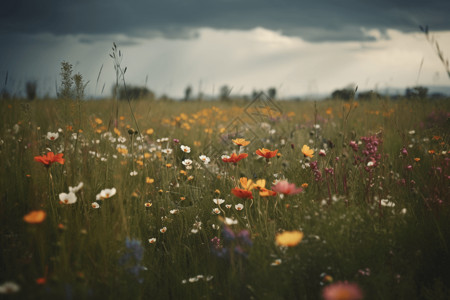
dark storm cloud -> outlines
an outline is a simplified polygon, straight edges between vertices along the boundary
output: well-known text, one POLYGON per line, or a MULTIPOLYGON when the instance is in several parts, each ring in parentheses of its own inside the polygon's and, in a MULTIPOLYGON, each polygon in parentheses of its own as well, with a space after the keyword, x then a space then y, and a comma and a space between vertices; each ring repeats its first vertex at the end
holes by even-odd
POLYGON ((111 34, 120 33, 132 36, 149 37, 163 36, 169 38, 195 38, 195 27, 209 27, 217 29, 251 29, 255 27, 263 27, 273 30, 281 31, 284 35, 297 36, 310 41, 330 41, 371 39, 361 31, 362 27, 368 29, 378 29, 382 32, 389 28, 396 29, 406 32, 417 31, 419 25, 427 24, 433 31, 450 29, 448 14, 450 10, 450 1, 436 0, 424 1, 412 0, 408 1, 400 0, 367 1, 359 0, 319 0, 315 1, 281 0, 165 0, 158 1, 140 0, 133 1, 103 0, 47 0, 42 1, 30 0, 16 0, 3 4, 0 13, 0 33, 40 33, 67 34, 111 34))

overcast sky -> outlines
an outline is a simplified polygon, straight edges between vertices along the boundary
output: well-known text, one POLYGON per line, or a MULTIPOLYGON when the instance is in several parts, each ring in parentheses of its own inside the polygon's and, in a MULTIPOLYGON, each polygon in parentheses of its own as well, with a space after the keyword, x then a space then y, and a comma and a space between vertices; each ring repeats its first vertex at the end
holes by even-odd
POLYGON ((234 94, 248 94, 252 91, 276 87, 280 96, 318 96, 349 85, 358 85, 360 90, 376 90, 383 92, 418 84, 450 86, 450 81, 433 47, 419 30, 419 25, 428 25, 446 57, 450 57, 450 1, 387 0, 377 1, 349 0, 323 0, 311 1, 289 0, 139 0, 133 1, 103 0, 53 1, 18 0, 3 3, 0 15, 0 88, 5 88, 5 80, 8 73, 7 90, 18 94, 28 80, 37 80, 40 94, 55 95, 55 86, 60 84, 60 63, 64 60, 73 64, 76 72, 80 72, 89 81, 87 93, 92 96, 109 96, 114 78, 113 61, 109 56, 114 41, 124 55, 122 66, 127 68, 126 80, 129 84, 145 85, 159 96, 164 94, 182 98, 186 85, 192 85, 194 94, 200 92, 209 95, 217 95, 221 86, 228 85, 234 94))

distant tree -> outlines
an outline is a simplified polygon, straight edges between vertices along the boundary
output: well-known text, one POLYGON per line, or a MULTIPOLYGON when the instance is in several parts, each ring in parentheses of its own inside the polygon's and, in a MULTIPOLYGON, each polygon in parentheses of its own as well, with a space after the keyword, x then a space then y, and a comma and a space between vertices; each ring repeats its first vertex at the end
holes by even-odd
POLYGON ((83 99, 84 97, 84 92, 86 87, 89 82, 84 82, 83 76, 79 73, 78 73, 73 76, 74 85, 74 89, 73 93, 76 99, 83 99))
POLYGON ((27 81, 25 87, 27 97, 28 101, 29 99, 30 101, 35 99, 37 95, 37 85, 36 81, 27 81))
POLYGON ((65 61, 64 60, 61 64, 61 70, 60 74, 61 78, 61 85, 60 90, 58 94, 58 97, 65 99, 72 99, 73 97, 73 92, 72 88, 73 84, 73 79, 72 75, 73 69, 73 65, 65 61))
POLYGON ((272 87, 268 89, 268 95, 271 99, 275 99, 275 98, 277 94, 277 89, 274 87, 272 87))
POLYGON ((3 88, 5 89, 2 89, 1 94, 1 99, 6 100, 10 99, 11 97, 11 96, 7 89, 3 88))
POLYGON ((230 89, 227 85, 223 85, 220 89, 219 94, 220 100, 221 100, 225 101, 230 99, 231 87, 230 89))
POLYGON ((61 78, 61 85, 58 93, 57 94, 58 97, 64 99, 84 99, 84 92, 86 87, 89 82, 84 82, 82 75, 79 73, 72 75, 73 69, 73 65, 65 61, 61 62, 61 70, 60 74, 61 78))
POLYGON ((184 93, 185 91, 184 100, 187 101, 190 99, 192 92, 192 88, 190 85, 186 87, 184 93))
POLYGON ((374 100, 381 99, 382 97, 382 95, 377 92, 372 91, 368 91, 366 92, 360 92, 358 95, 358 99, 361 100, 374 100))
POLYGON ((409 99, 423 99, 427 98, 428 90, 428 88, 420 86, 416 86, 412 88, 406 88, 405 93, 405 97, 409 99))
MULTIPOLYGON (((129 100, 144 99, 149 99, 153 100, 154 98, 154 93, 147 88, 148 87, 136 86, 128 86, 127 85, 126 90, 124 86, 120 86, 118 89, 118 93, 117 95, 119 100, 126 100, 131 99, 129 100)), ((113 90, 117 89, 113 86, 113 90)))
POLYGON ((341 89, 333 91, 331 95, 332 98, 335 99, 339 99, 348 101, 354 98, 355 92, 353 89, 345 88, 346 89, 341 89))
POLYGON ((252 100, 259 96, 263 91, 259 90, 255 90, 255 88, 252 92, 251 99, 252 97, 252 100))

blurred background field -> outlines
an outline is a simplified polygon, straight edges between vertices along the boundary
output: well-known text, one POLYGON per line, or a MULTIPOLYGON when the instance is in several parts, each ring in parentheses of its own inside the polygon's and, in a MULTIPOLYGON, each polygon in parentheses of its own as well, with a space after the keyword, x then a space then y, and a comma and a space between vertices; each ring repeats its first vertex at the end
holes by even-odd
POLYGON ((369 100, 277 101, 259 93, 255 98, 208 101, 137 100, 133 101, 64 99, 50 100, 1 100, 0 150, 3 157, 0 186, 1 291, 14 292, 10 297, 24 299, 47 298, 72 299, 116 298, 125 299, 319 299, 325 296, 324 289, 345 282, 355 285, 365 299, 447 299, 449 292, 449 196, 449 99, 409 98, 391 99, 384 97, 369 100), (246 189, 239 180, 244 177, 254 182, 264 178, 267 190, 285 180, 303 190, 299 194, 279 193, 265 197, 256 189, 250 190, 254 199, 243 199, 230 191, 237 187, 246 189), (301 242, 280 244, 276 237, 284 231, 302 232, 301 242), (63 153, 64 165, 57 161, 47 164, 35 158, 49 153, 63 153), (247 157, 235 163, 225 163, 221 156, 247 152, 247 157), (265 159, 255 153, 262 148, 278 151, 276 156, 265 159), (244 147, 232 143, 237 137, 251 142, 244 147), (301 150, 305 144, 313 150, 312 158, 301 150))

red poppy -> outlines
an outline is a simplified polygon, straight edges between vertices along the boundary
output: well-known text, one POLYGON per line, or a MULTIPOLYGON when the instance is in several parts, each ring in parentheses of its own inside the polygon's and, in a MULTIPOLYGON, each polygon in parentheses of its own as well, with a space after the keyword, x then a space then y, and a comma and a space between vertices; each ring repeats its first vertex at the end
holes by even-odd
POLYGON ((39 156, 35 156, 34 159, 35 161, 40 162, 47 166, 50 166, 52 163, 57 162, 61 164, 64 164, 64 158, 62 158, 64 154, 63 153, 59 153, 55 155, 53 152, 48 152, 47 155, 39 156))
POLYGON ((231 192, 236 196, 240 198, 246 198, 253 199, 253 197, 252 192, 247 190, 238 188, 237 187, 231 190, 231 192))
POLYGON ((256 154, 267 159, 271 158, 277 155, 278 149, 273 151, 272 151, 268 149, 263 148, 261 149, 256 150, 256 154))
POLYGON ((242 153, 238 155, 236 153, 232 153, 230 157, 227 158, 227 157, 222 158, 222 161, 225 162, 229 162, 236 163, 242 159, 248 157, 248 154, 246 153, 242 153))

